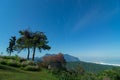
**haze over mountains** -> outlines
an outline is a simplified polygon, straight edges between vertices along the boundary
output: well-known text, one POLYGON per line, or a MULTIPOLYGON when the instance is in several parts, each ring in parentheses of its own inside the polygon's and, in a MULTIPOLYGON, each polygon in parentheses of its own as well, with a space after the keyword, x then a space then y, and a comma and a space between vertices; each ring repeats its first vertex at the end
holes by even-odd
MULTIPOLYGON (((103 65, 107 65, 116 66, 120 66, 120 64, 114 63, 109 63, 105 61, 106 62, 103 61, 99 62, 95 61, 97 62, 87 61, 81 60, 77 57, 75 57, 71 55, 67 54, 63 54, 64 58, 65 58, 66 62, 81 62, 79 61, 90 63, 103 65)), ((35 57, 35 62, 40 61, 41 61, 44 56, 53 56, 56 54, 45 54, 45 55, 41 57, 35 57)))
POLYGON ((73 56, 68 54, 64 54, 64 57, 67 62, 75 62, 80 61, 79 58, 73 56))
MULTIPOLYGON (((67 62, 76 62, 80 61, 79 58, 73 56, 68 54, 63 54, 64 57, 67 62)), ((45 54, 45 55, 39 58, 40 57, 35 57, 35 61, 41 61, 42 59, 42 57, 47 56, 54 56, 56 54, 45 54)))

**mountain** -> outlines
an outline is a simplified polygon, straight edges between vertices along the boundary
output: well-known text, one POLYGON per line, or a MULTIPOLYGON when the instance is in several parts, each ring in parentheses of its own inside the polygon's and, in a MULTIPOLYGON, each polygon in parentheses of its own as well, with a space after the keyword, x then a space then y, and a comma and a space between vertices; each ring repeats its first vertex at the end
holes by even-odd
MULTIPOLYGON (((34 62, 39 62, 43 59, 39 57, 35 57, 34 60, 34 62)), ((32 58, 29 59, 32 60, 32 58)))
MULTIPOLYGON (((105 70, 107 70, 118 67, 118 66, 109 65, 105 64, 100 64, 96 63, 86 62, 79 60, 78 58, 68 54, 63 54, 66 61, 67 61, 66 68, 69 69, 73 69, 77 68, 78 65, 80 65, 85 71, 90 72, 96 72, 94 73, 99 72, 105 70)), ((40 61, 41 61, 44 56, 53 56, 57 54, 46 54, 40 58, 39 57, 35 57, 35 62, 40 61)))
POLYGON ((73 56, 68 54, 64 54, 64 57, 67 62, 75 62, 80 61, 79 58, 73 56))
MULTIPOLYGON (((66 62, 76 62, 80 61, 79 58, 73 56, 68 54, 63 54, 64 58, 65 58, 66 62)), ((56 54, 46 54, 40 58, 39 57, 35 57, 35 62, 40 61, 41 61, 44 56, 54 56, 56 54)))

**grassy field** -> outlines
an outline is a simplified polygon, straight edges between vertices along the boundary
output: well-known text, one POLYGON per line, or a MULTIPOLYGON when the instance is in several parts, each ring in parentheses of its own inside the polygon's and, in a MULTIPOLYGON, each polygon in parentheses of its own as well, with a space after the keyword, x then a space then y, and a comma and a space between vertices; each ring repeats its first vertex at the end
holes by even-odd
POLYGON ((1 65, 0 66, 0 80, 59 80, 57 78, 46 70, 44 69, 38 72, 37 72, 23 71, 19 69, 7 66, 1 65))

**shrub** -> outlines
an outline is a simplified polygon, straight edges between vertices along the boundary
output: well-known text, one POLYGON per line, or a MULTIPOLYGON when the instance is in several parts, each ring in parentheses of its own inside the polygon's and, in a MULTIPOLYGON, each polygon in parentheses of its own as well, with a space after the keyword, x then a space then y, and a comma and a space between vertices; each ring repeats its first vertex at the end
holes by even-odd
POLYGON ((16 55, 16 57, 15 55, 13 60, 19 61, 20 63, 21 58, 20 57, 16 55))
POLYGON ((15 59, 15 56, 2 56, 3 59, 15 59))
POLYGON ((23 58, 22 59, 21 57, 20 62, 27 61, 27 59, 23 58))
POLYGON ((62 71, 64 72, 61 72, 58 76, 59 80, 79 80, 76 74, 72 73, 72 74, 68 72, 62 71))
POLYGON ((1 58, 6 59, 10 59, 10 56, 1 56, 1 58))
POLYGON ((34 66, 35 65, 33 61, 30 61, 29 60, 21 62, 21 66, 24 67, 29 65, 34 66))
POLYGON ((37 66, 33 66, 29 65, 23 68, 23 69, 27 71, 39 71, 41 69, 37 66))
POLYGON ((47 70, 48 66, 49 65, 45 65, 47 64, 42 62, 37 64, 43 68, 46 68, 47 70))
POLYGON ((6 60, 12 59, 13 60, 20 61, 20 57, 16 56, 2 56, 0 57, 6 60))
POLYGON ((6 65, 7 63, 5 59, 0 58, 0 64, 6 65))
POLYGON ((19 62, 11 59, 12 60, 8 60, 7 63, 7 65, 15 67, 20 67, 21 66, 19 62))
POLYGON ((46 68, 49 66, 50 66, 52 67, 48 69, 54 69, 52 70, 56 69, 58 69, 54 71, 57 72, 58 70, 62 70, 65 69, 66 62, 64 58, 63 54, 60 53, 55 55, 44 56, 42 59, 42 66, 46 68))

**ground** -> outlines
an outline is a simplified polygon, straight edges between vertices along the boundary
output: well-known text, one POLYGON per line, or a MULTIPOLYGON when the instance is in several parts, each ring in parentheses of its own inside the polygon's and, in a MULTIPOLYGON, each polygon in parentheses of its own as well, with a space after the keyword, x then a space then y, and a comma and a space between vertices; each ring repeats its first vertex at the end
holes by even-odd
POLYGON ((10 67, 8 66, 0 65, 0 80, 58 80, 55 76, 48 72, 48 70, 42 69, 42 70, 38 72, 24 71, 21 70, 16 68, 10 67))

